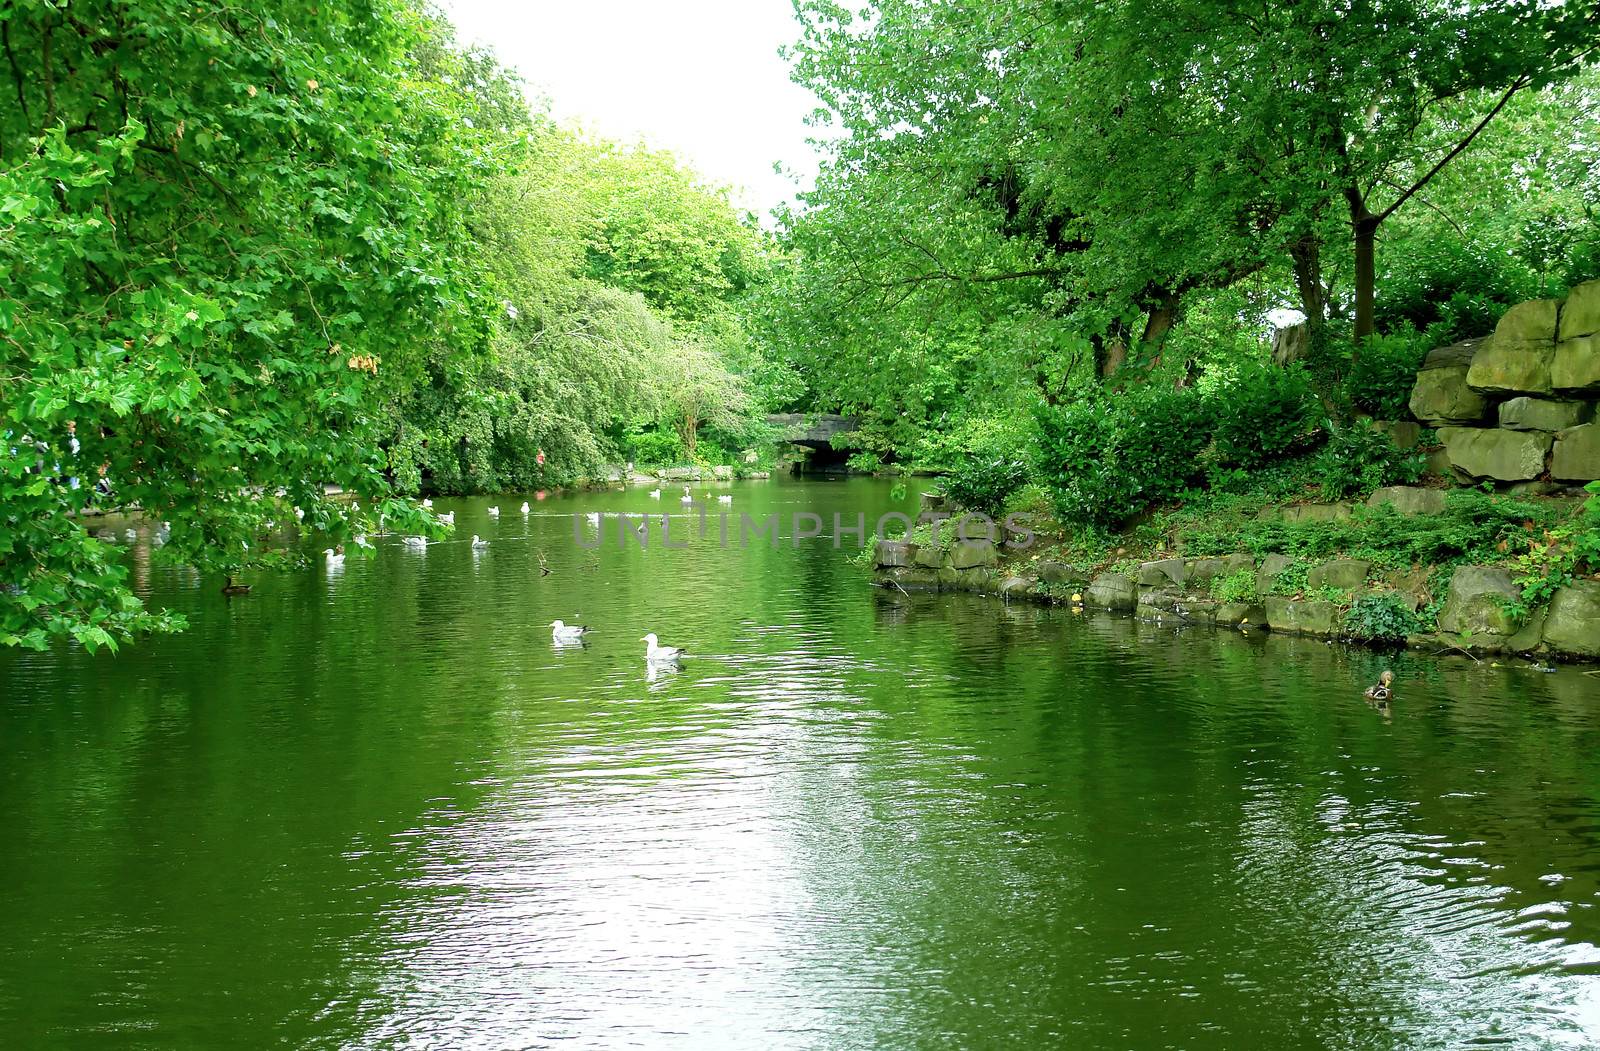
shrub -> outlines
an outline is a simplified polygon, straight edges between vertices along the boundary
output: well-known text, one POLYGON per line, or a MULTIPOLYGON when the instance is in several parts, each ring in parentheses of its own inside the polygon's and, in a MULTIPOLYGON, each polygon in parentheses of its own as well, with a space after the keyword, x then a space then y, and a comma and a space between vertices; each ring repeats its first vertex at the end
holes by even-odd
POLYGON ((1375 336, 1363 341, 1344 379, 1344 395, 1356 409, 1382 419, 1407 419, 1410 394, 1416 381, 1417 371, 1433 340, 1426 335, 1411 332, 1385 336, 1375 336))
POLYGON ((1367 494, 1380 487, 1415 482, 1421 475, 1425 464, 1421 454, 1400 449, 1384 434, 1360 425, 1336 430, 1318 457, 1317 473, 1325 496, 1334 501, 1367 494))
POLYGON ((1177 496, 1199 472, 1198 456, 1209 440, 1211 428, 1201 397, 1191 389, 1145 387, 1112 396, 1096 391, 1065 405, 1038 408, 1036 416, 1040 478, 1051 491, 1058 510, 1066 519, 1101 524, 1120 523, 1156 503, 1177 496))
POLYGON ((1029 482, 1028 465, 1021 459, 1013 457, 971 455, 962 458, 942 483, 943 492, 960 508, 981 512, 993 518, 1001 517, 1011 496, 1029 482))
POLYGON ((1222 602, 1246 602, 1254 600, 1256 596, 1256 582, 1254 570, 1242 569, 1230 574, 1214 578, 1211 585, 1213 597, 1222 602))
POLYGON ((1344 614, 1344 630, 1348 637, 1361 640, 1399 642, 1422 628, 1421 620, 1399 595, 1392 592, 1364 594, 1354 600, 1344 614))
POLYGON ((1292 366, 1285 368, 1262 367, 1249 370, 1211 396, 1208 406, 1215 420, 1215 449, 1220 465, 1252 468, 1278 460, 1306 445, 1318 431, 1323 411, 1302 368, 1292 366))
POLYGON ((623 443, 626 454, 631 461, 643 465, 675 464, 681 462, 684 457, 683 445, 679 436, 674 430, 666 428, 659 429, 653 428, 633 428, 625 437, 623 443))
POLYGON ((1404 252, 1390 254, 1394 265, 1380 278, 1375 319, 1379 332, 1432 329, 1431 335, 1441 343, 1491 332, 1500 316, 1513 304, 1536 297, 1538 290, 1529 273, 1506 253, 1489 246, 1446 238, 1435 238, 1412 245, 1404 252))
POLYGON ((1578 516, 1570 522, 1543 533, 1542 539, 1531 542, 1528 551, 1517 560, 1520 573, 1518 584, 1523 588, 1523 602, 1530 606, 1546 603, 1559 588, 1570 582, 1579 572, 1600 573, 1600 480, 1586 486, 1589 496, 1578 516))

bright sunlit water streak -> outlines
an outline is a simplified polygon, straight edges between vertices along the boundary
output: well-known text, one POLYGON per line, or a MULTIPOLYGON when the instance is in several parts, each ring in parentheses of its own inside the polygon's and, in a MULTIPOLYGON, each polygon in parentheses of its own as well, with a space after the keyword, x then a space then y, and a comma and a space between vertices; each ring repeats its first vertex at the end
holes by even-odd
MULTIPOLYGON (((1573 668, 1549 675, 1402 654, 1392 722, 1359 701, 1384 657, 1317 643, 1165 628, 1024 605, 873 590, 827 539, 742 550, 695 539, 686 550, 617 548, 617 519, 602 517, 603 550, 577 546, 571 516, 590 513, 661 512, 639 491, 547 498, 527 517, 505 511, 524 497, 437 502, 491 547, 446 542, 416 553, 385 537, 373 558, 262 580, 249 598, 227 602, 185 572, 144 565, 140 586, 191 615, 192 630, 109 659, 73 651, 0 657, 0 1026, 10 1046, 609 1047, 879 1048, 884 1047, 1587 1047, 1599 1042, 1600 679, 1573 668), (682 670, 646 671, 641 634, 690 649, 682 670), (548 624, 555 618, 592 627, 585 645, 553 645, 548 624)), ((880 513, 897 505, 882 482, 736 483, 731 513, 880 513)))

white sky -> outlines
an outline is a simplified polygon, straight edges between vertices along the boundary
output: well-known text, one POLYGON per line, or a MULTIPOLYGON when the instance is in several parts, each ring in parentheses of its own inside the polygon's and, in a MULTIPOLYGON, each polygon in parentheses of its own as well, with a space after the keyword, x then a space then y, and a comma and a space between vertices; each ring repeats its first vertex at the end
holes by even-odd
POLYGON ((763 215, 796 192, 790 178, 773 173, 774 161, 800 176, 808 189, 817 167, 803 120, 816 103, 810 93, 792 83, 777 48, 798 36, 790 0, 442 0, 463 41, 488 46, 536 90, 549 96, 555 115, 605 137, 671 150, 712 182, 735 187, 737 201, 763 215))

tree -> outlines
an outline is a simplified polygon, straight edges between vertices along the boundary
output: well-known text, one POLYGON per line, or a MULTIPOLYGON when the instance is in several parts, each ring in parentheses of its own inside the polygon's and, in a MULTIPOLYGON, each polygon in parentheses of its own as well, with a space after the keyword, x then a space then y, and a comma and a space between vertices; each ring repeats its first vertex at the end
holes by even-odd
POLYGON ((9 457, 0 478, 0 642, 39 647, 62 635, 98 647, 174 622, 147 611, 125 587, 119 557, 80 524, 102 469, 116 501, 172 523, 170 553, 207 569, 229 573, 278 560, 260 540, 270 523, 301 507, 308 527, 336 542, 378 512, 418 528, 424 523, 389 491, 378 446, 382 407, 422 368, 425 346, 468 357, 485 344, 486 280, 472 249, 464 203, 499 164, 497 133, 470 125, 462 93, 417 75, 408 55, 429 33, 429 19, 396 0, 277 2, 270 11, 162 0, 12 4, 0 9, 0 28, 16 103, 0 109, 0 423, 9 457), (357 502, 325 500, 324 483, 341 485, 357 502), (80 449, 66 464, 72 426, 80 449))

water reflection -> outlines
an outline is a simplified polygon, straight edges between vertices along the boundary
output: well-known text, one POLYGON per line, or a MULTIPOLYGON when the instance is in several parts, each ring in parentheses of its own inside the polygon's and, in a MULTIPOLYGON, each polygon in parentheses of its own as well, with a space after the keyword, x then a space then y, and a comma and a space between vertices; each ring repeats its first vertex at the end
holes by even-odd
MULTIPOLYGON (((261 583, 248 601, 226 603, 190 576, 150 565, 153 592, 191 613, 192 631, 108 661, 75 652, 0 658, 0 879, 9 892, 0 926, 0 1023, 18 1046, 73 1046, 105 1036, 165 1043, 257 1043, 267 1031, 294 1045, 825 1047, 994 1046, 1592 1046, 1600 1036, 1594 903, 1600 890, 1600 679, 1166 626, 1030 606, 870 589, 827 541, 722 550, 713 535, 686 548, 579 548, 568 512, 651 513, 661 506, 640 492, 545 500, 533 514, 486 515, 486 502, 438 502, 493 545, 435 544, 424 557, 385 537, 372 558, 261 583), (636 637, 664 627, 693 654, 680 669, 649 666, 636 637), (1365 704, 1360 691, 1392 662, 1399 689, 1388 720, 1365 704), (577 646, 551 640, 557 616, 594 628, 577 646)), ((887 487, 859 481, 734 486, 737 507, 755 512, 887 510, 887 487)))

